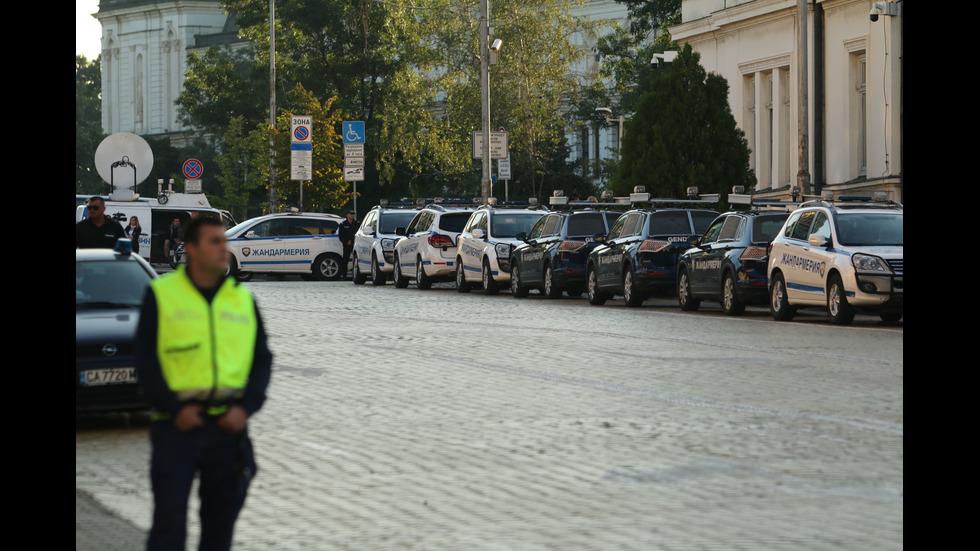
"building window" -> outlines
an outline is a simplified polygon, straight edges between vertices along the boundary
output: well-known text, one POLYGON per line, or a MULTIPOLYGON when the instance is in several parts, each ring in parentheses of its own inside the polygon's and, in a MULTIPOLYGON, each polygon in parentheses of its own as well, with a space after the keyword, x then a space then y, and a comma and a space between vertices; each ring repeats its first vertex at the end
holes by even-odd
POLYGON ((851 90, 851 99, 850 104, 851 108, 850 119, 851 135, 854 147, 852 149, 853 175, 857 177, 867 176, 867 154, 868 142, 867 128, 868 124, 867 115, 867 59, 865 51, 851 53, 851 76, 850 80, 851 90))

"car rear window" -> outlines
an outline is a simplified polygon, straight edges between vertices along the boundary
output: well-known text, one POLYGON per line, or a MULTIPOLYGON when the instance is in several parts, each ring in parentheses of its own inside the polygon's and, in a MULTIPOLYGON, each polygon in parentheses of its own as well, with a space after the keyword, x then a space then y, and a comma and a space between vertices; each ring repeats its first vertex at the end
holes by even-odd
POLYGON ((687 211, 662 211, 653 213, 650 217, 650 235, 661 235, 688 234, 692 233, 690 220, 687 211))
POLYGON ((758 216, 753 220, 752 231, 752 243, 767 243, 773 240, 779 233, 790 213, 782 213, 780 214, 758 216))
POLYGON ((567 235, 570 237, 590 237, 599 234, 606 234, 606 229, 602 213, 588 213, 586 214, 575 214, 571 215, 568 222, 567 235))
POLYGON ((415 211, 406 211, 402 212, 385 212, 380 216, 381 228, 379 233, 394 234, 397 227, 407 227, 416 213, 415 211))
POLYGON ((690 212, 694 227, 694 232, 699 235, 704 233, 712 221, 715 220, 719 213, 712 211, 704 210, 706 211, 700 211, 696 210, 690 212))
POLYGON ((441 215, 439 223, 439 229, 449 232, 460 233, 473 213, 469 212, 461 212, 459 213, 446 213, 441 215))

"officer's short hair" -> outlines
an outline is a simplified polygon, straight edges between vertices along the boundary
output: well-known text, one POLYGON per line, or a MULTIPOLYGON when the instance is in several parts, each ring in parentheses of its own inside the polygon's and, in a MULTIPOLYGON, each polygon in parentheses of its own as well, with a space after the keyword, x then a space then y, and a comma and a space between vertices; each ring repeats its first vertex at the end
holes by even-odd
POLYGON ((88 204, 90 204, 94 202, 94 201, 98 201, 104 204, 104 202, 105 202, 103 197, 96 195, 98 196, 93 196, 88 199, 88 204))
POLYGON ((190 220, 184 227, 184 241, 188 243, 198 244, 201 233, 201 228, 208 226, 216 226, 224 229, 224 224, 218 217, 214 216, 201 215, 190 220))

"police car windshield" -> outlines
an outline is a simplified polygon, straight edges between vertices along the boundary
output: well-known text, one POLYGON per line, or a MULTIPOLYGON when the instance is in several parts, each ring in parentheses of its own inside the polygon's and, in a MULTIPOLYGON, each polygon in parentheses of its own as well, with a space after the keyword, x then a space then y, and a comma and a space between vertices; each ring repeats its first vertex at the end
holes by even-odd
POLYGON ((407 210, 405 211, 398 211, 384 212, 380 217, 380 233, 394 234, 397 227, 406 227, 417 212, 413 210, 407 210))
POLYGON ((461 233, 464 227, 471 216, 473 212, 460 212, 458 213, 446 213, 441 216, 439 220, 439 229, 445 231, 450 232, 461 233))
POLYGON ((765 215, 757 216, 753 221, 752 232, 752 243, 758 244, 771 242, 782 228, 789 215, 789 212, 769 215, 765 215))
POLYGON ((497 212, 491 218, 491 235, 500 238, 513 238, 519 233, 529 233, 535 222, 542 216, 543 212, 517 212, 513 213, 509 212, 497 212))
POLYGON ((603 213, 584 213, 582 214, 574 214, 569 217, 567 232, 568 237, 591 237, 597 234, 605 234, 606 230, 603 219, 603 213))
POLYGON ((904 246, 903 213, 839 213, 835 220, 840 245, 863 246, 904 246))
POLYGON ((151 279, 150 275, 136 260, 117 260, 93 261, 76 262, 76 309, 111 308, 120 308, 137 307, 141 305, 144 292, 151 279))

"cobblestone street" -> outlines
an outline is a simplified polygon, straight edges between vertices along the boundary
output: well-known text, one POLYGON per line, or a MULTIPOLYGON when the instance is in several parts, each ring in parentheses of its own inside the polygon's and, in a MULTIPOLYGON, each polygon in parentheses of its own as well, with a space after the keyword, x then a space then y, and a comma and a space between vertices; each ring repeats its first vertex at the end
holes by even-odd
MULTIPOLYGON (((260 466, 236 529, 236 550, 448 550, 899 549, 903 548, 903 329, 865 320, 847 328, 830 325, 821 311, 789 323, 774 323, 767 310, 750 308, 743 317, 729 318, 707 303, 699 313, 682 313, 673 301, 652 301, 641 309, 625 308, 619 299, 597 308, 583 298, 555 300, 459 293, 443 284, 429 291, 292 280, 251 282, 276 357, 268 402, 249 424, 260 466)), ((125 420, 76 420, 76 489, 137 529, 148 530, 151 516, 147 422, 138 416, 125 420)), ((197 548, 197 490, 192 494, 188 548, 197 548)))

